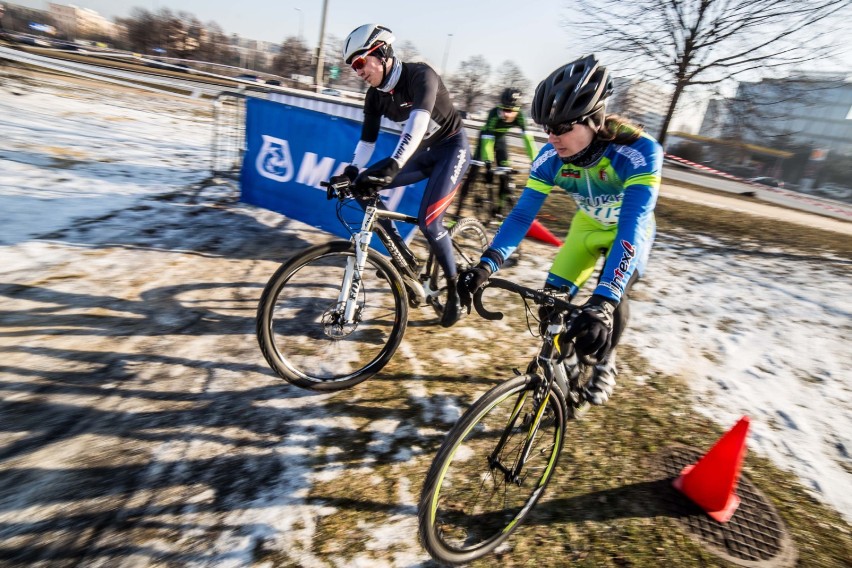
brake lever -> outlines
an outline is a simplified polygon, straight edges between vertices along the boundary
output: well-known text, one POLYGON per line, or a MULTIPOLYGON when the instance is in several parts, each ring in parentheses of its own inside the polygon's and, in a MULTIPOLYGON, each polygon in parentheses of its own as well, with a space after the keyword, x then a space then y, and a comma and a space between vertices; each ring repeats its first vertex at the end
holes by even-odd
POLYGON ((320 182, 320 186, 326 188, 326 194, 327 200, 331 200, 335 198, 338 198, 345 194, 351 185, 349 179, 335 183, 325 182, 320 182))

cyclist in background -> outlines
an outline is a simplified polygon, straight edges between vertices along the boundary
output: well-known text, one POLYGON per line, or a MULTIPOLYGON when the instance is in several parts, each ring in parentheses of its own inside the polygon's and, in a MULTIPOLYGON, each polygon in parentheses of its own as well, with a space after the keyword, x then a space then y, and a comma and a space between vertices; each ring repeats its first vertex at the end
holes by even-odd
MULTIPOLYGON (((557 343, 565 346, 564 339, 575 338, 578 352, 598 358, 585 394, 591 404, 604 404, 612 393, 616 376, 616 347, 627 324, 629 314, 628 297, 630 290, 644 270, 655 234, 654 210, 660 185, 663 153, 659 143, 636 126, 615 115, 606 115, 606 99, 612 93, 612 83, 607 70, 591 55, 560 67, 537 86, 530 114, 535 122, 542 125, 549 138, 532 165, 528 182, 517 204, 509 214, 478 265, 461 274, 459 284, 463 305, 470 306, 470 295, 483 285, 502 265, 523 238, 550 191, 557 186, 573 196, 577 206, 565 243, 557 253, 545 284, 546 288, 567 290, 572 298, 592 274, 602 251, 607 256, 594 292, 557 343)), ((569 367, 577 364, 574 357, 566 361, 569 367)))
MULTIPOLYGON (((365 96, 362 132, 350 164, 341 175, 329 180, 335 184, 344 176, 353 182, 356 192, 375 187, 402 187, 428 178, 418 214, 419 225, 446 276, 449 296, 441 319, 441 326, 451 326, 463 315, 457 292, 457 268, 448 231, 443 222, 445 211, 452 202, 459 184, 470 163, 469 146, 462 122, 441 79, 433 69, 424 63, 405 63, 395 57, 392 46, 395 37, 390 29, 376 24, 365 24, 352 31, 344 42, 344 60, 369 86, 365 96), (370 164, 382 117, 405 124, 397 145, 391 155, 370 164), (378 185, 367 178, 384 180, 378 185)), ((379 221, 386 230, 399 236, 391 220, 379 221)))
MULTIPOLYGON (((512 128, 516 127, 521 131, 528 156, 531 162, 536 154, 535 143, 532 134, 526 131, 526 118, 521 110, 521 92, 513 88, 507 88, 501 94, 499 106, 491 109, 481 130, 475 159, 484 163, 486 182, 490 184, 493 180, 492 164, 496 163, 500 167, 511 167, 506 141, 506 134, 512 128)), ((470 187, 480 172, 480 167, 474 163, 469 169, 467 177, 462 187, 455 214, 459 216, 465 199, 469 194, 470 187)), ((500 176, 499 198, 497 203, 502 203, 509 190, 509 176, 500 176)))

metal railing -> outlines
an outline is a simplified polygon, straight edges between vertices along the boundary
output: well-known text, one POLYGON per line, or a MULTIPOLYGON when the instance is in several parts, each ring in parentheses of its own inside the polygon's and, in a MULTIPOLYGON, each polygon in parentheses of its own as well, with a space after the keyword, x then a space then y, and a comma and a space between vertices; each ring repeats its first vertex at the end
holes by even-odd
POLYGON ((220 93, 215 97, 213 105, 213 131, 211 151, 211 170, 213 177, 222 177, 237 180, 246 151, 245 118, 247 93, 225 91, 220 93))

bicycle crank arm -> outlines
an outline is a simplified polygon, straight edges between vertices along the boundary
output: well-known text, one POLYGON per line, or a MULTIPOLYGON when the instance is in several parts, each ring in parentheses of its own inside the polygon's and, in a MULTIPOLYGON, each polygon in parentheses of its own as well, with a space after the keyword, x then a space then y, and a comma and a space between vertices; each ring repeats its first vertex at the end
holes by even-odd
POLYGON ((416 279, 404 274, 401 274, 402 279, 411 292, 415 295, 420 303, 425 302, 427 297, 427 294, 421 283, 416 279))

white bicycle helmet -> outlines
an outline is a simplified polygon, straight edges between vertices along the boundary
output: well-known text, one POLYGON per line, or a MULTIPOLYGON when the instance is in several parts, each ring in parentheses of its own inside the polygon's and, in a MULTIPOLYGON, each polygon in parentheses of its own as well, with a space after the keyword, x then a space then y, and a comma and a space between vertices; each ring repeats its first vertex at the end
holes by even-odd
MULTIPOLYGON (((378 43, 382 43, 389 47, 395 41, 395 37, 390 29, 377 24, 365 24, 355 29, 349 34, 344 42, 343 57, 346 64, 350 64, 356 56, 369 50, 378 43)), ((381 48, 382 54, 383 58, 388 56, 387 48, 381 48)))

